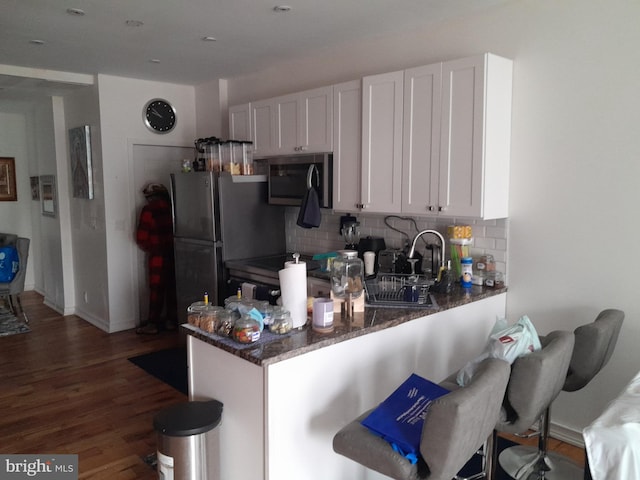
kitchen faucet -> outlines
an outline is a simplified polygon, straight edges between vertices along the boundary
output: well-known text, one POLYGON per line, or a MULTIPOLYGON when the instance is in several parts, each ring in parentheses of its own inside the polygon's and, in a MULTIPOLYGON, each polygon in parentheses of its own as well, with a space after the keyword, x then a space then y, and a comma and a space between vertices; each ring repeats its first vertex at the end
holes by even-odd
POLYGON ((429 229, 419 232, 414 238, 410 250, 408 254, 408 259, 412 259, 415 254, 417 240, 424 234, 429 233, 436 235, 439 239, 441 243, 441 267, 445 267, 445 241, 443 236, 437 231, 429 229))

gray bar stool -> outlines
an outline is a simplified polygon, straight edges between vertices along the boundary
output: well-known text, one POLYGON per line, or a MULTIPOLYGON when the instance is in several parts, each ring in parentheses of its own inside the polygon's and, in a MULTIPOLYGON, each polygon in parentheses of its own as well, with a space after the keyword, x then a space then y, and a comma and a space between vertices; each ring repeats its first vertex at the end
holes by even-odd
POLYGON ((371 469, 395 479, 410 480, 424 479, 435 480, 451 480, 456 474, 491 435, 498 418, 502 401, 509 377, 509 363, 496 359, 488 359, 483 361, 469 384, 434 400, 428 410, 423 425, 420 446, 421 460, 416 464, 412 464, 402 455, 396 452, 387 441, 372 433, 360 423, 370 412, 364 413, 339 431, 334 437, 333 442, 334 451, 371 469))
MULTIPOLYGON (((504 401, 501 416, 495 427, 495 433, 502 432, 516 434, 526 431, 537 422, 545 423, 545 414, 548 407, 561 391, 568 369, 574 345, 574 332, 554 331, 541 339, 542 349, 517 358, 512 365, 511 374, 504 401)), ((512 477, 521 479, 544 478, 536 475, 543 467, 535 460, 529 465, 520 469, 512 477)), ((491 472, 489 478, 494 479, 495 472, 491 472)), ((495 449, 491 453, 494 457, 497 453, 495 449)))
MULTIPOLYGON (((607 309, 601 312, 593 322, 580 326, 574 330, 575 343, 568 370, 561 390, 568 392, 577 391, 585 387, 607 363, 613 354, 625 315, 621 310, 607 309)), ((547 452, 547 445, 549 433, 549 405, 543 415, 541 425, 538 431, 539 438, 538 448, 527 446, 515 446, 503 451, 500 456, 500 463, 502 467, 510 476, 517 478, 516 473, 522 470, 524 465, 538 464, 538 469, 544 470, 544 476, 537 476, 549 480, 563 479, 570 480, 583 478, 583 469, 566 457, 552 452, 547 452)))

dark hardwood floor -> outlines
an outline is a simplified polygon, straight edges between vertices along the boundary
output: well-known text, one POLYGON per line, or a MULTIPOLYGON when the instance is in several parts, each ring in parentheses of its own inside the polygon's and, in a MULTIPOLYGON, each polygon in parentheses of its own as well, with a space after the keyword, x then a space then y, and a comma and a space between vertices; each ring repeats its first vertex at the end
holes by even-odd
MULTIPOLYGON (((158 474, 142 460, 156 450, 156 437, 152 425, 153 415, 167 406, 187 400, 186 396, 150 375, 128 361, 128 357, 185 344, 184 336, 178 332, 162 332, 157 335, 136 335, 134 330, 108 334, 75 316, 62 316, 43 304, 42 297, 34 292, 26 292, 21 298, 30 320, 31 333, 0 337, 0 453, 17 454, 79 454, 79 479, 123 479, 156 480, 158 474)), ((552 439, 550 447, 584 465, 584 450, 552 439)))
POLYGON ((154 414, 167 406, 187 400, 186 396, 126 360, 132 356, 184 344, 184 339, 178 331, 164 332, 157 335, 137 335, 132 331, 108 334, 75 316, 62 316, 44 305, 41 296, 34 292, 27 292, 20 297, 30 321, 31 333, 0 337, 0 452, 16 454, 79 454, 79 479, 157 479, 157 472, 142 461, 144 457, 156 451, 156 439, 152 424, 154 414))

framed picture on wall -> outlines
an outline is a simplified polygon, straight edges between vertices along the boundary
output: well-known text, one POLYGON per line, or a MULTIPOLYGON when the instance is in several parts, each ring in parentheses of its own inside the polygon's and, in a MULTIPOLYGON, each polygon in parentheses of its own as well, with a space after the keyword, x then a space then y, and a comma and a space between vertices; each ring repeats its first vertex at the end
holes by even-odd
POLYGON ((91 148, 90 128, 88 125, 69 129, 69 138, 72 181, 73 197, 78 198, 93 199, 93 188, 91 148))
POLYGON ((16 179, 15 164, 15 158, 11 157, 0 157, 0 201, 17 201, 16 179))
POLYGON ((42 213, 45 216, 56 217, 57 205, 55 181, 55 177, 52 175, 44 175, 40 177, 40 186, 42 213))

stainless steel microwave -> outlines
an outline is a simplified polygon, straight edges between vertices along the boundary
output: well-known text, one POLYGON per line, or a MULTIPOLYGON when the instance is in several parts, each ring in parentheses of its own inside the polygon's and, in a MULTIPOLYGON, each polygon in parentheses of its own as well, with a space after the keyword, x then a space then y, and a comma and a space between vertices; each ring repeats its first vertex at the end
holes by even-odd
POLYGON ((291 156, 273 157, 267 159, 268 169, 268 203, 278 205, 289 205, 300 206, 309 186, 316 190, 321 208, 332 208, 333 184, 332 153, 320 153, 318 154, 308 154, 291 156))

